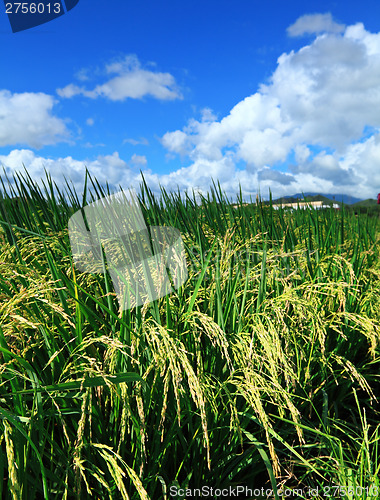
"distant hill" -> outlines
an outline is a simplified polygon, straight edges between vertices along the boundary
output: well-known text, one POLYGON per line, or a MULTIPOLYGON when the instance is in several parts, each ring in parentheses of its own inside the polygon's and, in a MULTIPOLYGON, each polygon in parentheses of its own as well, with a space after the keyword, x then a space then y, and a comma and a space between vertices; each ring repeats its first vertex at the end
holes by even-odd
POLYGON ((287 196, 279 198, 273 201, 274 204, 288 203, 307 202, 322 201, 326 205, 331 205, 334 203, 340 204, 343 202, 328 198, 327 196, 319 194, 313 195, 305 193, 305 196, 299 195, 297 194, 293 196, 287 196))
POLYGON ((370 199, 366 199, 356 203, 350 206, 350 209, 354 211, 356 213, 354 214, 363 213, 367 213, 371 216, 377 215, 380 216, 380 204, 377 204, 377 200, 370 199))
MULTIPOLYGON (((273 205, 280 204, 303 202, 311 202, 322 201, 323 205, 330 205, 337 204, 341 207, 343 203, 349 211, 356 214, 362 213, 374 216, 380 215, 380 206, 375 199, 369 199, 363 200, 347 195, 318 194, 309 192, 305 193, 297 193, 294 195, 281 197, 277 199, 272 199, 273 205)), ((263 205, 269 205, 270 201, 263 201, 263 205)))
POLYGON ((362 200, 353 204, 352 206, 355 207, 359 206, 366 207, 371 207, 377 205, 377 200, 371 199, 365 199, 367 200, 362 200))
POLYGON ((297 193, 291 196, 287 196, 280 198, 285 203, 285 199, 289 202, 295 202, 299 199, 303 200, 305 196, 310 201, 316 201, 320 200, 324 201, 327 199, 333 201, 337 203, 343 203, 349 205, 362 201, 361 199, 349 195, 341 194, 324 194, 308 192, 303 193, 297 193), (294 198, 294 201, 290 201, 289 198, 294 198))

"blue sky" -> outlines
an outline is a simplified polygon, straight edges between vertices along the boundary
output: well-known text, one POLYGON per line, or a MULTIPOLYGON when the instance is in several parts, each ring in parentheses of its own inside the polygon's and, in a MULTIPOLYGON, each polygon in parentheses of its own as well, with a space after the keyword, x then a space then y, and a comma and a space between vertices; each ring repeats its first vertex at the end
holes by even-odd
POLYGON ((27 168, 34 179, 41 179, 45 167, 60 185, 67 176, 79 190, 82 185, 85 166, 102 182, 108 181, 114 187, 139 187, 141 170, 152 189, 157 191, 160 184, 168 189, 207 191, 212 179, 219 180, 224 191, 234 197, 240 184, 247 197, 260 191, 264 198, 270 189, 275 196, 311 191, 350 194, 360 198, 375 197, 380 190, 380 2, 373 0, 339 2, 275 0, 267 2, 244 0, 143 2, 80 0, 77 6, 60 18, 23 32, 13 33, 3 7, 0 12, 0 161, 9 173, 27 168))

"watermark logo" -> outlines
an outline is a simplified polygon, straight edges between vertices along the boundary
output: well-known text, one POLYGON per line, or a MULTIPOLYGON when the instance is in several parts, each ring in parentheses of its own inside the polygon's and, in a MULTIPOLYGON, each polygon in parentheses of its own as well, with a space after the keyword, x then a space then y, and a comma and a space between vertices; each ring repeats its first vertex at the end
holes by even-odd
POLYGON ((131 190, 127 192, 122 192, 101 199, 76 212, 70 219, 68 225, 71 248, 76 268, 83 272, 92 273, 103 273, 110 272, 121 310, 126 310, 155 300, 171 293, 185 282, 188 276, 184 247, 180 232, 172 227, 154 226, 147 228, 135 191, 131 190))
POLYGON ((26 30, 45 23, 61 16, 75 7, 79 2, 79 0, 32 0, 20 2, 4 0, 6 15, 7 13, 13 33, 26 30))

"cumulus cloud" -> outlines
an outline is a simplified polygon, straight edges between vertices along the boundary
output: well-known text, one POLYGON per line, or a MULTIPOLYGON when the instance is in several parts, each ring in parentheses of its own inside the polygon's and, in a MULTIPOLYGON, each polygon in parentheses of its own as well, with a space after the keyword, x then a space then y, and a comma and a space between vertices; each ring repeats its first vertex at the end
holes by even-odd
POLYGON ((298 18, 295 23, 288 27, 287 32, 289 36, 294 37, 302 36, 306 34, 318 34, 323 32, 332 33, 340 33, 344 31, 345 25, 336 23, 333 19, 331 13, 327 13, 323 14, 314 14, 304 15, 298 18))
POLYGON ((372 190, 380 186, 380 134, 376 133, 364 141, 353 144, 348 147, 345 155, 340 162, 341 166, 346 170, 351 168, 356 174, 360 180, 358 182, 358 186, 366 186, 367 188, 368 198, 372 190))
POLYGON ((106 75, 115 75, 103 83, 95 86, 92 90, 88 90, 87 88, 71 83, 65 87, 57 90, 58 95, 64 98, 70 98, 80 94, 93 99, 100 97, 108 98, 113 101, 122 101, 128 98, 135 99, 141 99, 146 96, 150 96, 159 100, 171 100, 182 99, 182 95, 176 82, 174 77, 169 73, 164 73, 145 68, 141 64, 137 57, 133 55, 128 55, 123 60, 106 65, 105 71, 106 75))
POLYGON ((141 155, 133 154, 131 158, 131 163, 136 166, 143 167, 145 167, 147 164, 147 158, 143 155, 141 155))
POLYGON ((283 185, 289 185, 294 182, 295 182, 295 180, 294 176, 277 171, 269 168, 270 167, 265 167, 265 168, 259 171, 258 172, 258 176, 257 176, 259 181, 266 181, 270 180, 283 185))
POLYGON ((0 90, 0 146, 18 145, 18 144, 36 148, 40 148, 46 145, 54 144, 68 138, 69 133, 63 120, 53 115, 53 108, 56 101, 49 95, 42 93, 12 93, 7 90, 0 90))
POLYGON ((22 171, 23 165, 36 181, 45 178, 45 169, 49 172, 60 188, 65 188, 65 178, 69 179, 79 193, 83 188, 85 168, 104 186, 107 182, 113 190, 134 188, 139 190, 142 182, 141 172, 136 172, 135 165, 139 166, 148 185, 153 192, 159 195, 161 186, 168 190, 179 190, 192 194, 193 189, 198 192, 205 193, 209 190, 213 180, 218 180, 222 189, 230 198, 235 198, 241 186, 244 198, 254 200, 258 191, 262 196, 267 197, 270 189, 275 197, 306 191, 326 193, 336 193, 339 186, 341 192, 365 198, 374 197, 373 186, 380 184, 380 171, 378 167, 380 160, 380 135, 376 135, 364 142, 350 146, 344 160, 339 161, 328 153, 316 155, 311 162, 291 167, 287 173, 265 167, 252 171, 245 169, 238 169, 232 157, 224 156, 221 161, 198 159, 190 165, 167 174, 153 173, 148 167, 146 157, 134 155, 127 161, 121 158, 118 152, 108 155, 100 155, 92 159, 78 160, 70 156, 55 159, 39 156, 30 150, 14 150, 7 155, 0 155, 0 165, 5 168, 7 175, 11 177, 13 173, 22 171))
MULTIPOLYGON (((139 165, 150 188, 159 193, 159 186, 191 192, 192 188, 204 192, 208 190, 213 179, 218 181, 228 196, 235 196, 241 185, 244 196, 254 198, 258 190, 265 197, 270 189, 275 197, 299 192, 344 193, 363 198, 376 197, 380 185, 380 33, 370 33, 359 23, 340 30, 326 27, 322 30, 314 26, 314 32, 324 31, 301 48, 281 55, 270 79, 233 107, 227 115, 220 118, 209 108, 202 109, 199 117, 193 118, 181 129, 168 132, 160 139, 169 155, 180 155, 187 165, 170 173, 159 175, 149 170, 146 156, 135 155, 123 160, 117 152, 82 161, 70 157, 55 159, 42 158, 27 150, 16 150, 0 160, 11 172, 25 165, 34 178, 43 177, 44 166, 57 178, 63 180, 64 174, 79 186, 83 181, 85 165, 102 183, 108 181, 111 186, 139 187, 141 176, 135 167, 139 165)), ((109 74, 120 76, 135 71, 152 71, 122 60, 107 67, 109 74)), ((145 143, 145 139, 126 139, 125 142, 136 145, 145 143)), ((76 88, 70 88, 66 93, 74 93, 76 88)))
MULTIPOLYGON (((218 120, 211 111, 197 119, 192 119, 180 130, 168 131, 162 138, 162 143, 169 153, 187 157, 192 163, 188 168, 191 173, 197 165, 208 162, 214 166, 207 171, 218 171, 225 168, 225 162, 235 165, 235 178, 241 177, 241 164, 245 165, 249 178, 261 186, 270 187, 280 195, 288 193, 293 187, 300 191, 322 190, 327 193, 336 191, 340 185, 349 194, 366 197, 373 196, 373 183, 364 171, 370 169, 375 178, 379 177, 371 166, 375 164, 374 158, 379 158, 378 134, 380 124, 380 33, 369 33, 361 23, 344 28, 333 21, 330 15, 304 16, 291 27, 291 33, 312 32, 323 32, 309 44, 296 51, 282 54, 270 79, 255 92, 236 104, 226 116, 218 120)), ((199 184, 198 179, 194 178, 193 184, 199 184)))
POLYGON ((31 150, 23 149, 12 150, 8 155, 0 155, 0 165, 11 179, 13 174, 17 172, 23 172, 23 166, 37 182, 45 178, 45 171, 49 172, 56 183, 63 190, 66 184, 65 177, 79 193, 83 188, 86 168, 103 186, 107 183, 113 189, 117 191, 120 187, 124 189, 134 188, 139 190, 143 175, 153 193, 160 194, 160 185, 169 190, 175 190, 179 189, 183 192, 192 192, 193 188, 205 193, 209 190, 211 177, 220 180, 222 188, 232 196, 238 192, 239 182, 244 183, 244 193, 256 193, 256 179, 244 172, 236 174, 234 170, 234 163, 226 158, 222 162, 200 161, 190 167, 182 168, 168 174, 160 174, 154 173, 148 168, 146 156, 132 155, 128 162, 121 158, 118 152, 108 155, 100 155, 93 159, 78 160, 70 156, 55 159, 40 156, 31 150), (142 173, 136 172, 135 165, 141 167, 142 173), (196 178, 199 184, 195 184, 196 178))
POLYGON ((361 179, 356 173, 354 168, 349 164, 344 168, 336 155, 326 153, 328 152, 323 151, 315 156, 310 162, 299 163, 298 165, 289 167, 290 171, 294 174, 305 173, 310 174, 322 180, 329 181, 337 188, 341 186, 357 186, 361 179))
POLYGON ((45 178, 45 170, 49 172, 59 187, 65 187, 65 177, 80 191, 83 187, 85 169, 88 168, 89 172, 104 185, 108 182, 110 186, 117 187, 120 183, 128 187, 129 184, 136 184, 136 174, 132 172, 127 162, 120 158, 118 152, 108 155, 100 155, 93 159, 86 159, 81 161, 69 156, 54 159, 36 155, 33 151, 25 149, 17 149, 12 151, 7 155, 0 155, 0 165, 5 168, 8 175, 12 175, 16 172, 23 172, 23 165, 34 180, 38 181, 45 178))

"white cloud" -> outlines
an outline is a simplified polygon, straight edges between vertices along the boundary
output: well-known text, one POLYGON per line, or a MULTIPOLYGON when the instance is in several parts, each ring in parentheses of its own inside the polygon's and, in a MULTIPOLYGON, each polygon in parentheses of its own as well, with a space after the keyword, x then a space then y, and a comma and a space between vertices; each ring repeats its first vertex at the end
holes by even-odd
POLYGON ((360 178, 360 182, 357 186, 368 186, 367 192, 380 187, 380 135, 378 132, 367 139, 367 140, 350 145, 347 149, 345 156, 341 162, 342 167, 346 169, 352 168, 360 178))
POLYGON ((282 185, 288 186, 288 185, 292 184, 295 180, 293 176, 288 174, 283 173, 272 169, 268 167, 264 167, 263 169, 259 171, 257 176, 259 181, 273 181, 282 185))
MULTIPOLYGON (((314 24, 314 31, 326 31, 300 50, 282 54, 278 59, 278 64, 269 81, 259 87, 258 91, 236 104, 226 116, 218 120, 210 110, 198 120, 192 118, 183 129, 167 132, 162 138, 162 144, 171 153, 187 156, 192 164, 181 172, 186 179, 185 171, 199 173, 196 167, 203 164, 213 165, 205 171, 219 172, 225 168, 225 162, 235 165, 235 173, 230 178, 241 178, 241 165, 245 163, 248 177, 265 189, 270 186, 278 194, 289 194, 289 190, 336 192, 340 187, 348 194, 365 197, 374 196, 372 191, 380 188, 380 182, 375 186, 370 179, 378 178, 380 174, 375 173, 376 158, 380 159, 379 135, 380 123, 380 33, 368 33, 362 24, 349 26, 341 33, 342 27, 333 22, 330 16, 324 16, 304 19, 303 29, 314 24), (372 175, 364 174, 369 168, 372 175), (368 138, 369 129, 372 137, 368 138)), ((193 185, 199 185, 199 180, 194 176, 193 185)))
POLYGON ((180 154, 184 154, 191 151, 189 146, 189 150, 187 145, 191 146, 191 140, 188 134, 182 131, 178 130, 173 132, 169 132, 164 135, 162 139, 162 144, 171 152, 180 154))
POLYGON ((217 117, 211 109, 206 107, 207 108, 203 108, 201 111, 202 122, 209 122, 216 121, 217 117))
POLYGON ((267 166, 254 171, 237 169, 233 156, 225 156, 219 161, 198 158, 188 167, 184 167, 168 174, 156 174, 147 168, 147 160, 144 156, 133 155, 129 162, 121 159, 117 151, 110 155, 100 155, 94 159, 78 160, 69 156, 56 159, 40 157, 30 150, 14 150, 7 155, 0 155, 0 165, 5 167, 7 174, 11 177, 13 173, 23 171, 23 165, 34 180, 38 181, 45 178, 45 168, 60 188, 65 188, 65 176, 79 193, 83 188, 85 168, 104 186, 107 182, 116 192, 120 186, 126 189, 133 187, 138 190, 142 181, 141 174, 134 169, 135 165, 140 166, 147 184, 153 192, 160 194, 160 185, 169 190, 179 190, 191 193, 193 189, 205 193, 209 190, 213 180, 218 180, 223 191, 231 198, 235 198, 241 185, 243 195, 247 200, 251 196, 253 201, 259 191, 263 197, 267 197, 270 189, 275 197, 292 194, 299 192, 344 193, 363 198, 375 198, 377 193, 376 189, 380 184, 380 133, 361 143, 350 146, 343 160, 324 152, 317 155, 309 162, 304 150, 305 163, 291 167, 289 172, 281 172, 267 166))
POLYGON ((16 172, 22 172, 24 166, 32 178, 37 181, 45 178, 45 168, 49 173, 60 188, 65 185, 64 177, 74 184, 74 187, 80 191, 83 187, 84 176, 86 167, 92 175, 98 179, 100 183, 104 184, 107 182, 112 186, 116 187, 121 183, 125 186, 132 182, 136 184, 135 178, 137 178, 136 174, 132 172, 127 163, 121 159, 117 151, 110 155, 100 155, 94 159, 88 159, 80 161, 69 156, 56 159, 48 158, 36 155, 33 151, 24 149, 16 150, 11 151, 8 155, 0 155, 0 165, 5 168, 8 175, 11 175, 16 172))
POLYGON ((318 34, 323 32, 334 33, 340 33, 344 31, 345 25, 336 23, 333 19, 331 13, 324 14, 314 14, 304 15, 298 18, 294 24, 287 28, 287 32, 289 36, 293 37, 302 36, 306 34, 318 34))
POLYGON ((86 124, 89 126, 93 126, 95 122, 96 121, 92 118, 88 118, 86 121, 86 124))
POLYGON ((46 145, 54 144, 68 138, 69 133, 63 120, 53 115, 52 111, 55 101, 52 96, 42 93, 12 93, 7 90, 0 90, 0 146, 17 145, 17 144, 24 145, 35 148, 40 148, 46 145))
POLYGON ((65 98, 69 98, 80 94, 93 99, 100 97, 108 98, 113 101, 122 101, 128 98, 135 99, 141 99, 146 96, 150 96, 159 100, 171 100, 182 99, 182 95, 174 78, 170 73, 163 73, 143 68, 137 57, 133 55, 128 55, 123 60, 106 65, 106 75, 116 75, 91 90, 76 85, 72 83, 63 88, 57 90, 58 95, 65 98))
POLYGON ((145 167, 147 164, 147 159, 145 156, 141 155, 133 154, 131 158, 131 163, 136 166, 143 167, 145 167))
MULTIPOLYGON (((67 157, 54 160, 39 157, 29 150, 16 150, 0 159, 10 172, 21 169, 23 164, 36 180, 44 176, 43 167, 47 168, 60 185, 64 175, 73 180, 78 190, 82 186, 85 166, 104 184, 107 180, 111 186, 139 187, 141 178, 134 165, 140 166, 148 185, 154 192, 158 192, 160 184, 168 190, 180 188, 184 192, 194 188, 206 193, 213 180, 219 180, 222 188, 230 196, 236 195, 240 183, 244 195, 254 197, 258 191, 265 197, 270 187, 275 197, 300 192, 344 193, 362 198, 375 197, 380 186, 380 34, 368 32, 361 23, 346 28, 344 32, 324 33, 299 50, 282 54, 270 79, 257 90, 235 105, 228 114, 220 119, 208 108, 202 109, 199 119, 192 119, 180 130, 168 131, 162 138, 162 144, 170 154, 180 155, 188 160, 188 165, 168 174, 159 175, 149 170, 146 156, 135 155, 124 161, 117 152, 82 161, 67 157)), ((120 75, 142 69, 132 61, 115 62, 106 69, 111 74, 120 75)), ((145 144, 145 138, 124 140, 132 145, 145 144)))
POLYGON ((149 141, 144 137, 142 137, 138 139, 128 138, 123 140, 123 144, 128 143, 134 146, 141 145, 145 145, 145 146, 149 145, 149 141))
POLYGON ((85 89, 74 84, 70 84, 65 87, 61 89, 57 89, 57 93, 60 97, 65 98, 71 98, 74 96, 85 92, 85 89))
POLYGON ((310 149, 306 146, 302 144, 299 144, 295 146, 294 151, 295 155, 295 159, 297 163, 303 163, 307 161, 311 154, 311 153, 310 149))
POLYGON ((290 169, 293 174, 310 174, 317 178, 328 181, 337 188, 344 186, 346 188, 360 185, 361 178, 358 172, 356 172, 352 165, 348 163, 344 167, 336 155, 327 153, 326 151, 323 151, 318 154, 309 162, 300 163, 296 166, 291 166, 290 169))
POLYGON ((75 76, 76 76, 77 79, 81 81, 85 81, 89 80, 88 71, 88 69, 84 68, 83 68, 77 72, 75 76))

